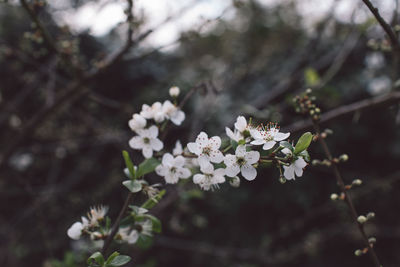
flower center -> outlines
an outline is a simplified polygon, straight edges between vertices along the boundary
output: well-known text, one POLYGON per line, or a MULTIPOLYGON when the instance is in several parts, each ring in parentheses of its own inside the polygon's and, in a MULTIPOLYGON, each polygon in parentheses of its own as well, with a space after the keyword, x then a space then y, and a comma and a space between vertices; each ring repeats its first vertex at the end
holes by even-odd
POLYGON ((208 156, 211 154, 211 147, 207 146, 208 147, 204 147, 202 152, 204 152, 202 153, 208 156))
POLYGON ((237 162, 238 165, 241 166, 245 164, 246 162, 244 158, 242 157, 238 157, 236 162, 237 162))
POLYGON ((170 173, 174 173, 172 174, 176 173, 177 170, 176 167, 171 167, 170 169, 170 173))
POLYGON ((144 137, 143 140, 143 141, 145 144, 149 144, 150 143, 150 139, 148 137, 144 137))

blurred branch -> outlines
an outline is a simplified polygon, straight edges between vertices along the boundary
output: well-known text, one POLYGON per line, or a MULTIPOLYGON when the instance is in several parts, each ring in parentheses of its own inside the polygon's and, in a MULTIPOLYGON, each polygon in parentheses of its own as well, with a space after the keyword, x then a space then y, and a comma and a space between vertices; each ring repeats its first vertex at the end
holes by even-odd
POLYGON ((390 41, 393 48, 398 51, 400 50, 400 46, 397 38, 395 34, 389 24, 387 24, 385 20, 380 16, 379 11, 376 7, 374 7, 372 3, 368 0, 362 0, 364 3, 369 9, 388 36, 390 41))
MULTIPOLYGON (((400 92, 392 92, 382 96, 377 96, 372 98, 366 99, 350 104, 341 106, 335 109, 329 111, 321 115, 320 123, 325 123, 337 119, 355 112, 359 112, 371 109, 390 106, 391 105, 400 102, 400 92)), ((286 127, 284 127, 283 131, 296 132, 304 130, 313 127, 311 120, 303 120, 294 123, 286 127)))

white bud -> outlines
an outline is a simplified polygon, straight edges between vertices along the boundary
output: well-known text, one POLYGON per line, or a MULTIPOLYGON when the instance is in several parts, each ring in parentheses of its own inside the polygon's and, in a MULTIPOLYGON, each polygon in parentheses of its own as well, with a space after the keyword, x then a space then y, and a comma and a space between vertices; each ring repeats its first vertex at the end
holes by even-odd
POLYGON ((368 240, 368 242, 372 244, 376 243, 376 238, 374 237, 370 237, 368 240))
POLYGON ((333 195, 332 193, 330 197, 331 199, 331 200, 335 201, 336 200, 340 197, 336 194, 334 192, 333 195))
POLYGON ((134 131, 139 129, 143 129, 146 125, 146 119, 142 116, 138 114, 134 114, 131 120, 129 120, 128 124, 131 129, 132 130, 134 131))
POLYGON ((236 188, 240 186, 240 181, 239 177, 235 176, 236 177, 231 178, 229 182, 231 186, 236 188))
POLYGON ((375 213, 373 212, 369 212, 367 215, 367 219, 371 219, 375 217, 375 213))
POLYGON ((174 86, 175 87, 172 87, 169 89, 169 93, 171 97, 177 97, 180 93, 180 89, 178 87, 174 86))
POLYGON ((353 180, 352 184, 355 185, 361 185, 362 184, 362 180, 358 179, 354 179, 356 180, 353 180))
POLYGON ((364 254, 362 250, 358 249, 354 252, 355 256, 360 256, 364 254))
POLYGON ((367 220, 367 218, 365 216, 361 215, 357 218, 357 220, 360 224, 364 224, 367 220))
POLYGON ((84 228, 82 223, 80 222, 76 222, 68 229, 67 234, 71 239, 78 240, 81 236, 83 228, 84 228))

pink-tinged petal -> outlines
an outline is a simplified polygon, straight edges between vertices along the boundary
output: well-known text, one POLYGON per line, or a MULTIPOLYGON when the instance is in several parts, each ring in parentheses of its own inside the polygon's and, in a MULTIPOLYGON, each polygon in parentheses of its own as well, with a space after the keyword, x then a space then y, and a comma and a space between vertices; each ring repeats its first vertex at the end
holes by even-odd
POLYGON ((172 117, 171 116, 171 121, 176 125, 178 126, 182 124, 181 123, 185 120, 185 113, 183 111, 179 110, 175 112, 174 113, 172 117))
POLYGON ((301 168, 301 169, 305 167, 306 167, 307 164, 304 159, 300 157, 300 158, 297 159, 294 163, 295 167, 297 168, 301 168))
POLYGON ((150 139, 150 145, 152 149, 156 151, 160 151, 163 147, 163 143, 157 138, 153 138, 155 139, 150 139))
POLYGON ((196 184, 202 183, 204 181, 205 177, 203 174, 195 174, 193 177, 193 182, 196 184))
POLYGON ((256 170, 253 166, 246 164, 241 167, 241 173, 244 178, 249 181, 251 181, 255 179, 257 175, 257 171, 256 170))
POLYGON ((217 150, 214 150, 213 152, 212 150, 209 157, 211 162, 216 163, 220 163, 224 160, 224 156, 221 151, 217 150))
POLYGON ((224 162, 226 166, 231 166, 236 164, 236 157, 235 155, 227 154, 224 159, 224 162))
POLYGON ((220 148, 221 144, 221 138, 218 136, 214 136, 209 139, 209 144, 213 150, 218 150, 220 148))
POLYGON ((185 163, 185 158, 182 156, 178 156, 174 159, 173 164, 174 166, 180 168, 178 167, 183 167, 185 163))
POLYGON ((230 177, 234 177, 240 172, 240 168, 237 164, 233 164, 235 165, 228 166, 225 170, 226 175, 230 177))
POLYGON ((284 170, 284 177, 288 180, 293 180, 295 179, 294 170, 294 166, 292 165, 288 166, 283 166, 284 170))
POLYGON ((260 157, 260 153, 257 151, 250 151, 245 154, 245 159, 248 164, 254 164, 258 162, 260 157))
POLYGON ((157 175, 162 176, 164 177, 167 173, 168 171, 168 167, 166 167, 162 165, 158 165, 155 170, 155 173, 156 171, 157 175))
POLYGON ((244 145, 241 145, 237 146, 235 153, 236 157, 241 157, 241 158, 245 157, 246 151, 246 149, 244 145))
POLYGON ((208 136, 205 132, 201 132, 197 137, 196 139, 196 143, 199 145, 200 149, 208 145, 209 141, 208 136))
POLYGON ((179 177, 183 179, 187 179, 188 178, 191 176, 191 171, 189 169, 185 168, 179 168, 177 172, 179 173, 179 177))
POLYGON ((274 137, 274 140, 277 141, 281 141, 287 139, 290 135, 290 133, 285 133, 277 132, 274 137))
POLYGON ((142 152, 143 156, 146 158, 151 158, 153 154, 153 149, 152 151, 151 147, 148 146, 144 146, 142 152))
POLYGON ((242 132, 246 129, 247 125, 247 121, 246 120, 243 116, 239 116, 237 119, 236 123, 234 125, 237 130, 241 132, 242 132))
POLYGON ((208 174, 210 174, 214 172, 214 167, 211 163, 206 161, 200 160, 201 157, 199 157, 200 169, 203 173, 208 174))
POLYGON ((150 135, 145 137, 152 138, 156 138, 158 135, 159 131, 157 126, 154 125, 148 128, 148 135, 150 135))
POLYGON ((169 153, 165 153, 162 158, 162 163, 164 166, 168 166, 169 167, 173 166, 174 162, 174 157, 169 153))
POLYGON ((262 139, 256 139, 252 141, 251 144, 254 145, 262 145, 266 142, 262 139))
POLYGON ((272 148, 273 148, 276 143, 276 141, 269 141, 265 143, 263 147, 263 150, 268 150, 272 148))
POLYGON ((139 136, 134 136, 134 137, 130 139, 129 144, 130 147, 134 149, 142 149, 142 148, 144 145, 143 138, 139 136))
POLYGON ((198 144, 193 142, 189 143, 187 145, 188 150, 192 153, 197 155, 201 154, 201 150, 198 144))

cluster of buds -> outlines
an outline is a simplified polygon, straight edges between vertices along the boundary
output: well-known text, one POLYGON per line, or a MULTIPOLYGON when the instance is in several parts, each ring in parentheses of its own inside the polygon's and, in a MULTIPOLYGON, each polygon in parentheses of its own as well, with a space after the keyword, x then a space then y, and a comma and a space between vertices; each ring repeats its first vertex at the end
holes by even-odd
POLYGON ((296 105, 296 112, 304 114, 308 114, 314 121, 318 121, 320 118, 321 114, 321 110, 317 107, 315 103, 316 97, 311 95, 312 93, 312 89, 308 88, 305 92, 305 93, 300 96, 298 94, 293 100, 296 105))
POLYGON ((368 239, 369 247, 362 248, 364 249, 359 249, 355 250, 354 254, 356 255, 354 256, 361 256, 367 253, 369 249, 370 246, 371 249, 373 247, 376 242, 376 238, 374 237, 369 237, 368 239))
POLYGON ((375 213, 373 212, 369 212, 369 213, 364 216, 365 215, 362 215, 358 216, 357 221, 361 224, 363 224, 367 222, 367 221, 372 219, 375 218, 375 213))
POLYGON ((389 41, 385 39, 383 40, 370 39, 369 41, 368 39, 367 46, 370 48, 374 50, 386 52, 390 52, 392 49, 389 41))

